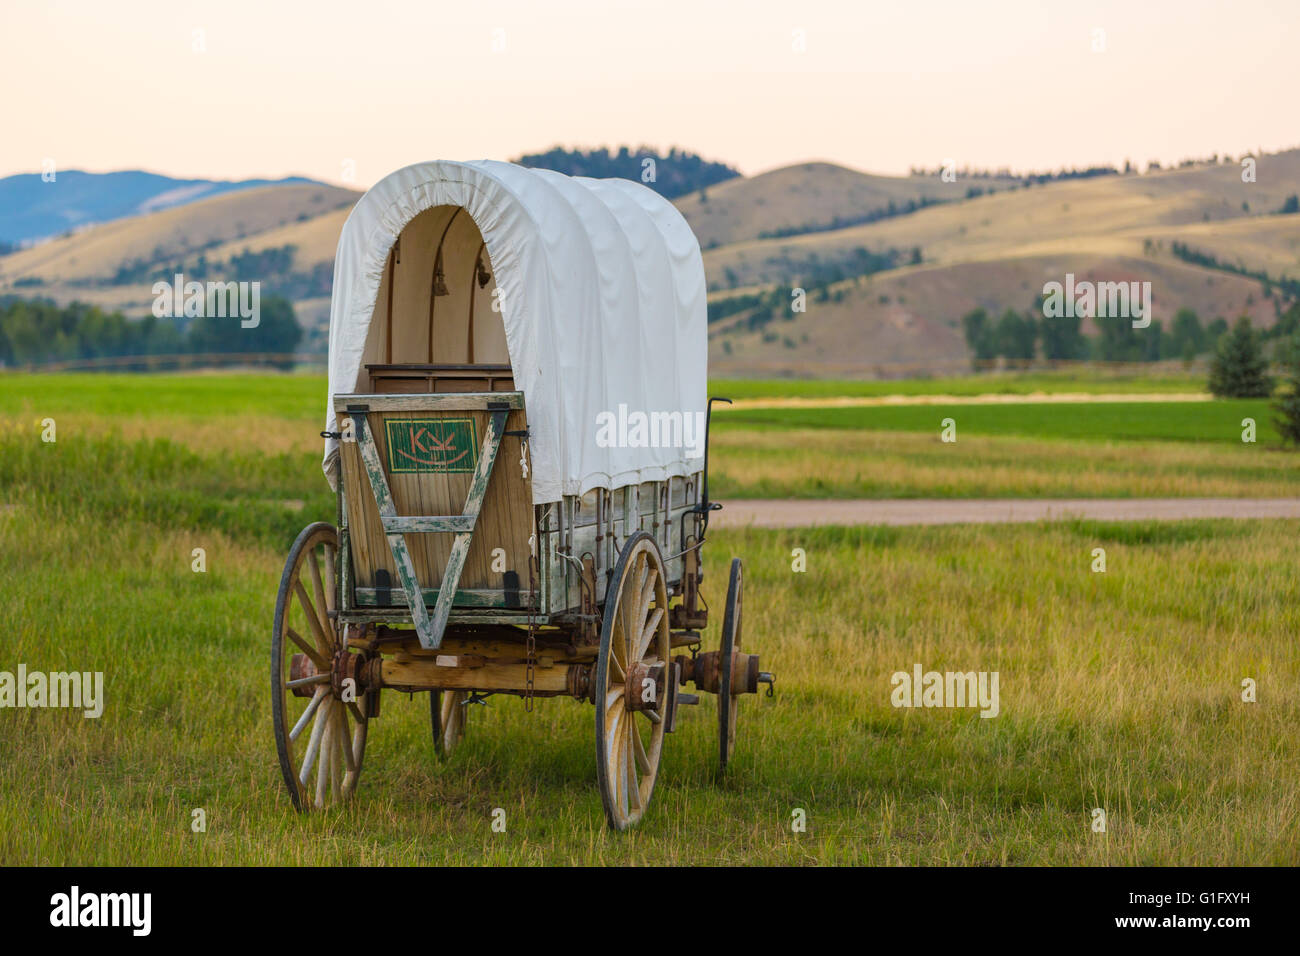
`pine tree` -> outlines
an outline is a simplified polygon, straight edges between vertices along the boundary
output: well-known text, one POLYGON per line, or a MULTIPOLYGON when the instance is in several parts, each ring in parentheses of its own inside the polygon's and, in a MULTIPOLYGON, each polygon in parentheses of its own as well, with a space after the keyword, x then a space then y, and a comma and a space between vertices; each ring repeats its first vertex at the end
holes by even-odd
POLYGON ((1216 397, 1241 398, 1269 397, 1273 384, 1267 370, 1269 365, 1263 354, 1259 337, 1252 328, 1248 318, 1242 316, 1229 333, 1220 338, 1211 365, 1208 388, 1216 397))
POLYGON ((1279 354, 1282 364, 1284 388, 1272 405, 1279 417, 1275 419, 1277 427, 1284 440, 1300 446, 1300 332, 1287 339, 1279 350, 1279 354))

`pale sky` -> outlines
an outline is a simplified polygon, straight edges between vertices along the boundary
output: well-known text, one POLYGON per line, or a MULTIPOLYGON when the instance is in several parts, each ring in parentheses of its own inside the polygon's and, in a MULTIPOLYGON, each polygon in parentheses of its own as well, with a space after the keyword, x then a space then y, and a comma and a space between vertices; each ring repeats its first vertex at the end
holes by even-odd
POLYGON ((0 176, 39 170, 48 158, 60 169, 146 169, 184 177, 233 179, 297 174, 363 186, 412 161, 510 157, 556 145, 678 145, 753 173, 799 161, 822 159, 874 172, 903 173, 912 165, 1041 169, 1265 151, 1300 145, 1300 1, 1132 0, 1087 3, 1064 0, 909 0, 897 3, 842 0, 688 0, 466 0, 424 3, 137 0, 0 0, 0 176))

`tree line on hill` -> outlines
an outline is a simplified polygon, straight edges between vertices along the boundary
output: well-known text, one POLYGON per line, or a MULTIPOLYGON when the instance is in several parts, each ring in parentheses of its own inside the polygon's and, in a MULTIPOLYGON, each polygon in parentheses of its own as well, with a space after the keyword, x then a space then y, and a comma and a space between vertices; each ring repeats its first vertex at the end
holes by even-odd
MULTIPOLYGON (((233 354, 270 354, 282 356, 294 353, 303 335, 290 302, 281 296, 262 296, 257 327, 243 328, 238 317, 159 318, 151 314, 141 319, 129 319, 120 312, 107 312, 98 307, 77 302, 63 307, 45 299, 29 300, 13 297, 0 298, 0 366, 36 366, 52 363, 109 358, 233 354)), ((293 364, 280 358, 269 363, 281 367, 293 364)), ((157 362, 148 361, 139 366, 159 367, 157 362)))
POLYGON ((311 269, 299 271, 296 266, 297 245, 286 244, 254 251, 247 248, 224 261, 212 261, 201 251, 195 259, 167 262, 157 251, 153 262, 140 259, 121 265, 107 284, 114 286, 133 285, 150 285, 157 281, 171 282, 176 274, 183 274, 187 280, 205 282, 209 280, 230 281, 258 281, 266 292, 295 300, 306 298, 328 296, 332 290, 333 262, 316 263, 311 269))
MULTIPOLYGON (((1112 165, 1102 165, 1083 168, 1062 168, 1055 171, 1016 173, 1005 167, 997 170, 963 168, 951 172, 960 180, 972 179, 993 180, 1001 180, 1011 183, 1018 183, 1025 187, 1059 181, 1095 178, 1100 176, 1119 175, 1121 171, 1112 165)), ((915 177, 941 177, 946 170, 941 166, 932 170, 921 167, 911 167, 908 174, 915 177)), ((1124 173, 1133 173, 1132 164, 1127 164, 1124 173)))
MULTIPOLYGON (((1041 305, 1025 313, 1009 308, 995 321, 983 307, 968 312, 962 319, 963 332, 976 369, 988 368, 1000 358, 1026 362, 1040 357, 1050 361, 1092 360, 1114 362, 1152 362, 1175 359, 1187 362, 1214 351, 1220 339, 1230 330, 1227 321, 1220 316, 1204 326, 1195 310, 1185 307, 1177 311, 1167 332, 1161 319, 1154 319, 1147 328, 1134 328, 1131 319, 1118 316, 1093 318, 1098 333, 1090 338, 1082 333, 1082 317, 1043 317, 1041 305)), ((1300 300, 1280 315, 1275 326, 1260 334, 1264 340, 1286 338, 1300 329, 1300 300)))
POLYGON ((596 178, 623 178, 642 183, 670 200, 739 176, 738 170, 724 163, 706 160, 697 154, 673 146, 666 155, 645 145, 632 149, 625 145, 612 152, 607 146, 588 150, 554 147, 544 152, 523 155, 511 161, 526 167, 549 169, 571 176, 586 176, 596 178))
POLYGON ((1203 327, 1194 310, 1184 307, 1175 314, 1170 332, 1166 334, 1159 319, 1143 329, 1134 329, 1130 318, 1095 318, 1099 335, 1089 339, 1080 332, 1081 318, 1049 318, 1008 309, 994 322, 982 307, 966 314, 961 321, 976 371, 994 366, 998 358, 1025 361, 1037 359, 1040 344, 1042 358, 1049 360, 1082 360, 1149 362, 1172 358, 1188 362, 1208 352, 1210 356, 1207 389, 1218 398, 1273 398, 1277 426, 1284 440, 1300 446, 1300 299, 1280 314, 1275 325, 1261 332, 1254 329, 1248 316, 1241 316, 1231 327, 1220 317, 1203 327), (1282 371, 1280 382, 1269 373, 1273 363, 1282 371))
POLYGON ((1182 242, 1174 241, 1171 245, 1171 251, 1176 258, 1194 265, 1260 280, 1265 298, 1272 298, 1274 289, 1279 289, 1289 297, 1300 298, 1300 281, 1284 276, 1274 278, 1263 270, 1251 270, 1242 265, 1219 261, 1214 255, 1197 250, 1182 242))
MULTIPOLYGON (((878 253, 858 246, 850 255, 836 261, 823 261, 814 257, 799 263, 796 268, 805 275, 799 282, 776 286, 772 289, 722 298, 709 302, 707 308, 707 322, 711 324, 733 315, 748 312, 744 326, 750 330, 760 329, 778 317, 789 321, 797 317, 792 305, 799 290, 803 290, 805 301, 819 302, 841 302, 848 294, 848 288, 832 288, 848 279, 862 279, 879 272, 897 268, 901 262, 920 263, 922 256, 920 248, 915 246, 910 252, 892 248, 878 253)), ((728 270, 727 280, 733 288, 739 280, 728 270)))

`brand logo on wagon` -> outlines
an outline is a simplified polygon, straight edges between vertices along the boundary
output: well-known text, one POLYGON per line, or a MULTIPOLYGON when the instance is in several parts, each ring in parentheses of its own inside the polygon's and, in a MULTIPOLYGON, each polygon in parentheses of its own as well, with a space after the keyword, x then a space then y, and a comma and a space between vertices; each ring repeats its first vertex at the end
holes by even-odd
POLYGON ((596 444, 602 448, 685 448, 688 458, 703 457, 706 438, 706 412, 658 411, 647 412, 638 410, 629 412, 627 404, 619 404, 617 412, 603 411, 596 415, 596 444))
POLYGON ((388 451, 388 464, 390 473, 464 473, 474 471, 477 464, 477 436, 473 420, 468 418, 439 418, 435 419, 389 419, 385 422, 388 451))

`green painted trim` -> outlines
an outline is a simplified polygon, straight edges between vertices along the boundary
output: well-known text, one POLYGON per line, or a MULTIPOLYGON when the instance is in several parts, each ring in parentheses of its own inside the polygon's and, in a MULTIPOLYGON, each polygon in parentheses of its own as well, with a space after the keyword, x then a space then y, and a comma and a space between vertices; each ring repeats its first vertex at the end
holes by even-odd
POLYGON ((455 516, 381 516, 381 522, 386 533, 458 533, 473 532, 477 519, 472 515, 457 515, 455 516))

